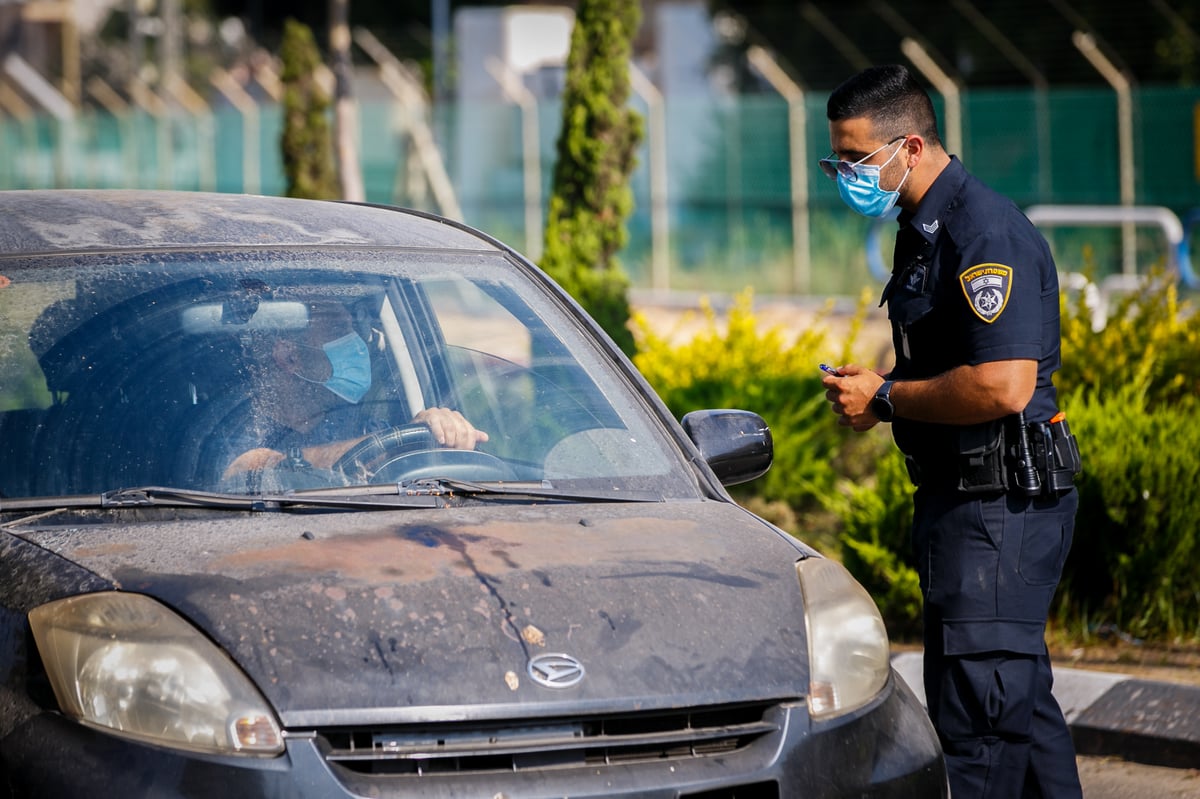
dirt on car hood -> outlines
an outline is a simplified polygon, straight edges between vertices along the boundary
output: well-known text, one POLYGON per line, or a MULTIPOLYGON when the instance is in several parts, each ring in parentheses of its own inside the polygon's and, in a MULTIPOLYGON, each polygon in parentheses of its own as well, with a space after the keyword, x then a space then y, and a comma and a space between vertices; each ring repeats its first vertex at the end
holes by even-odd
POLYGON ((40 543, 129 591, 153 595, 191 620, 230 654, 255 681, 289 727, 382 720, 401 721, 549 713, 558 704, 566 711, 704 704, 803 696, 808 677, 803 605, 794 563, 806 553, 794 541, 728 502, 691 501, 620 505, 503 506, 308 515, 246 514, 97 526, 81 531, 46 533, 40 543), (566 654, 583 665, 584 678, 570 688, 546 687, 533 680, 528 663, 543 654, 566 654))

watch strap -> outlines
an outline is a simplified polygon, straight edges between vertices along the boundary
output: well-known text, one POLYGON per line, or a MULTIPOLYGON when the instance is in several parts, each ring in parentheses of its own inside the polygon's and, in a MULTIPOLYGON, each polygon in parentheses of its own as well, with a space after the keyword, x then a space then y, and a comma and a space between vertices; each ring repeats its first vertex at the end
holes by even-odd
POLYGON ((894 404, 891 399, 891 393, 895 381, 885 380, 878 388, 869 405, 871 411, 881 422, 891 422, 894 417, 894 404))

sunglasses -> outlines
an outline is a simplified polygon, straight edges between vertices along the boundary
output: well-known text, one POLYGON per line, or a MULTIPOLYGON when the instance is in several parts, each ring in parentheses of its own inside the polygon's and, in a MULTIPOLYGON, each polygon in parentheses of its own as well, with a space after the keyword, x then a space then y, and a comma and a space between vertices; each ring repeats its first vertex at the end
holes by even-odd
POLYGON ((832 180, 836 180, 839 174, 848 181, 853 182, 857 181, 858 175, 855 168, 895 142, 908 139, 908 135, 900 135, 887 142, 858 161, 850 162, 836 158, 833 153, 828 157, 819 159, 818 164, 825 175, 832 180))

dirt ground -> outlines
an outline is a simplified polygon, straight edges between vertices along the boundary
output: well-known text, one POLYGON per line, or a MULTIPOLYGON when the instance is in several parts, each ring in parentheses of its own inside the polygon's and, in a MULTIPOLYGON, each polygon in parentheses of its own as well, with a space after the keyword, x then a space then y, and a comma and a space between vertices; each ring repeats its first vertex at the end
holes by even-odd
POLYGON ((1200 795, 1200 769, 1179 769, 1151 766, 1126 761, 1119 758, 1082 756, 1077 758, 1084 797, 1088 799, 1197 799, 1200 795))
POLYGON ((1052 649, 1053 662, 1060 666, 1125 674, 1140 678, 1200 686, 1200 647, 1170 648, 1122 643, 1052 649))
MULTIPOLYGON (((1144 644, 1137 645, 1124 642, 1102 642, 1094 645, 1076 646, 1053 633, 1050 637, 1049 646, 1054 666, 1122 674, 1142 679, 1200 686, 1200 646, 1168 647, 1144 644)), ((893 641, 893 650, 898 652, 919 650, 919 644, 893 641)))

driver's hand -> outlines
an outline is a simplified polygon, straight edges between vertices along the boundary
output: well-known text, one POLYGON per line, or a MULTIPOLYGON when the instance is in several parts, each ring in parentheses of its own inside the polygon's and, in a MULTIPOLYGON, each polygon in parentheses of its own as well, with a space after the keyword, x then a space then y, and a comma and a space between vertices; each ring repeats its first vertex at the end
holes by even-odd
MULTIPOLYGON (((222 479, 230 479, 240 473, 273 468, 286 459, 286 454, 272 449, 263 447, 250 450, 239 455, 223 472, 222 479)), ((333 442, 302 448, 301 455, 310 466, 328 469, 333 467, 340 457, 365 437, 333 442)))
POLYGON ((256 448, 247 451, 238 456, 226 469, 221 479, 229 479, 243 472, 254 471, 272 467, 283 461, 286 456, 281 452, 267 448, 256 448))
POLYGON ((425 424, 429 427, 436 442, 441 446, 454 449, 473 450, 478 444, 489 440, 489 435, 485 432, 477 430, 460 412, 446 408, 433 408, 423 410, 415 415, 413 421, 425 424))

